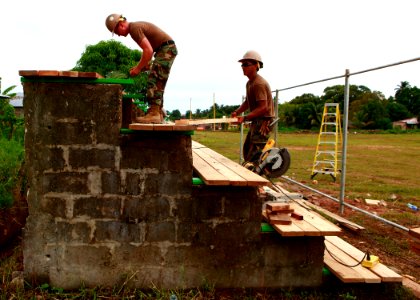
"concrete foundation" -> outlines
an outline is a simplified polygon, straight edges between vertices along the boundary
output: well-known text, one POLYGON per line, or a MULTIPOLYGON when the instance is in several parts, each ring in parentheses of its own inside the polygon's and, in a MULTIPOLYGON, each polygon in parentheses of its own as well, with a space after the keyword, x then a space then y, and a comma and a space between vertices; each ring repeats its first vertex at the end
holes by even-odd
POLYGON ((29 214, 24 232, 24 275, 29 282, 48 283, 52 286, 67 289, 98 286, 115 286, 127 282, 128 286, 139 288, 190 288, 209 284, 218 287, 299 287, 320 285, 322 276, 324 237, 282 237, 275 233, 265 234, 260 233, 262 203, 256 187, 192 186, 193 169, 190 132, 139 132, 121 135, 122 117, 122 87, 118 84, 51 83, 38 80, 24 82, 24 106, 26 127, 25 146, 29 190, 28 194, 29 214))

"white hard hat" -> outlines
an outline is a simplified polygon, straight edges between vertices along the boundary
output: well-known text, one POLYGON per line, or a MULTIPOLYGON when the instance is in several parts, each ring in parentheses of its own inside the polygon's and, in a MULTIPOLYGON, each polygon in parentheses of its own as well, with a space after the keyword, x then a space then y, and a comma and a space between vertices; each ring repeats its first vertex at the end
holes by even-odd
POLYGON ((251 51, 247 51, 244 55, 243 58, 238 61, 241 62, 245 60, 253 60, 259 62, 259 67, 262 68, 263 68, 263 63, 261 57, 259 53, 253 50, 249 50, 251 51))

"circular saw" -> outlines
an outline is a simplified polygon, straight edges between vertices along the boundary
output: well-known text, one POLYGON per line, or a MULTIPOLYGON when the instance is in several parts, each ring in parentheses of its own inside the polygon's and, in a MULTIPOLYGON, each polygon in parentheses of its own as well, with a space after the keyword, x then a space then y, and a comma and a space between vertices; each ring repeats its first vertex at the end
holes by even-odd
POLYGON ((260 175, 264 175, 269 178, 276 178, 281 176, 286 173, 290 166, 291 161, 289 151, 285 148, 277 148, 273 147, 263 152, 262 153, 258 161, 254 166, 254 172, 260 175))

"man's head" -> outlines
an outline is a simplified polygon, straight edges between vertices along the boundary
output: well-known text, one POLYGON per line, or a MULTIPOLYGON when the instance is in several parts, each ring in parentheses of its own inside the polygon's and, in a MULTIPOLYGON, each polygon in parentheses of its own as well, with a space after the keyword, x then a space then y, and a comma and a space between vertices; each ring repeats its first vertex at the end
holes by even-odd
POLYGON ((125 35, 121 32, 119 32, 119 27, 118 29, 120 22, 125 23, 126 20, 127 19, 120 14, 110 14, 106 19, 106 23, 105 21, 106 26, 111 33, 113 34, 115 33, 119 35, 125 35))
POLYGON ((263 68, 263 63, 261 57, 258 52, 257 52, 253 50, 249 50, 251 51, 247 51, 244 55, 243 58, 238 61, 242 63, 242 67, 246 68, 252 65, 257 65, 257 70, 258 72, 259 68, 263 68))

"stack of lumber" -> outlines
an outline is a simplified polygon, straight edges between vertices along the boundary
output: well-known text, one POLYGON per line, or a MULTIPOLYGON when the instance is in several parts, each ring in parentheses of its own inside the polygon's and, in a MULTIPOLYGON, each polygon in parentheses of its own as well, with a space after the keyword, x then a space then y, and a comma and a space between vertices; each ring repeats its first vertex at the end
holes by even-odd
POLYGON ((409 242, 411 251, 412 251, 417 254, 420 255, 420 227, 415 228, 409 229, 410 240, 409 242))
POLYGON ((270 224, 277 224, 288 225, 292 224, 292 217, 294 217, 298 219, 303 219, 303 216, 299 214, 295 213, 293 208, 291 208, 289 203, 275 202, 270 202, 266 203, 266 210, 265 210, 267 218, 270 224))

